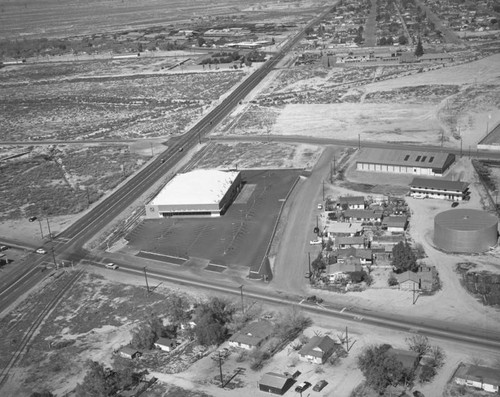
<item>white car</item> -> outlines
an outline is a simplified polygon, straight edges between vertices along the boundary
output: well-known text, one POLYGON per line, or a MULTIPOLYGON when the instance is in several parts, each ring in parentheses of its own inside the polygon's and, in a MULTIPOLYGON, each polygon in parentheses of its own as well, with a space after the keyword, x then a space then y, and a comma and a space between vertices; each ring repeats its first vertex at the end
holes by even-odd
POLYGON ((116 264, 112 263, 106 263, 105 266, 106 268, 115 270, 119 267, 116 264))
POLYGON ((36 253, 41 254, 46 254, 47 252, 46 250, 42 248, 38 248, 36 251, 36 253))
POLYGON ((320 239, 316 240, 312 240, 310 241, 310 245, 317 245, 322 244, 322 240, 320 239))

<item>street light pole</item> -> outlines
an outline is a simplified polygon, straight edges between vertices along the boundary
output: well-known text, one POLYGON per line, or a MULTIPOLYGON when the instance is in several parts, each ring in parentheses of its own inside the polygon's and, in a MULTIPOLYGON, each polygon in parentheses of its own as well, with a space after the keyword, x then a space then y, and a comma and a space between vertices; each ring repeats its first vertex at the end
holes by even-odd
POLYGON ((49 220, 50 219, 46 218, 48 228, 49 234, 50 239, 52 240, 52 234, 50 228, 49 220))
POLYGON ((43 233, 43 231, 41 221, 39 218, 38 221, 40 229, 41 236, 42 240, 44 238, 43 233))
POLYGON ((240 289, 241 301, 242 313, 244 314, 245 310, 244 312, 244 306, 243 289, 244 285, 240 285, 240 289))

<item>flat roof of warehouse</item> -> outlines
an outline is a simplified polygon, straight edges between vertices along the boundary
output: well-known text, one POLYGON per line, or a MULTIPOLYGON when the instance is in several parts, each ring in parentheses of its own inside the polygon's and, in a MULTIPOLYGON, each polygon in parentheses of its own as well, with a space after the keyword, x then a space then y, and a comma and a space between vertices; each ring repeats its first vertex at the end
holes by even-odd
POLYGON ((444 166, 447 160, 452 154, 447 153, 406 150, 387 149, 363 148, 359 152, 357 161, 363 163, 383 164, 392 165, 396 165, 413 167, 440 168, 444 166))
POLYGON ((165 185, 161 191, 150 203, 150 205, 177 205, 218 204, 240 173, 236 171, 204 170, 200 169, 186 173, 177 175, 165 185))

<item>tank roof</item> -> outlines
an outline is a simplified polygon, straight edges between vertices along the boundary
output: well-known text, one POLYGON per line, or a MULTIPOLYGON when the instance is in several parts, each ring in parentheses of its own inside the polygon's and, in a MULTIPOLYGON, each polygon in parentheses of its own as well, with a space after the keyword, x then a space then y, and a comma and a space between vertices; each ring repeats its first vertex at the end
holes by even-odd
POLYGON ((448 229, 463 231, 468 231, 481 230, 485 228, 490 227, 498 223, 498 218, 490 213, 484 211, 473 209, 465 209, 454 209, 442 212, 436 215, 435 220, 439 225, 448 229))

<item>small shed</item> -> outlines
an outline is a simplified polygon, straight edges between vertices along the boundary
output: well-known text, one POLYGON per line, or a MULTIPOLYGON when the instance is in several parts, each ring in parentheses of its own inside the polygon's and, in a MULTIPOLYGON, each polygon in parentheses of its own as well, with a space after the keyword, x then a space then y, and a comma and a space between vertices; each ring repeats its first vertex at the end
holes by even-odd
POLYGON ((154 344, 155 348, 159 349, 163 351, 169 352, 173 350, 174 350, 177 345, 176 341, 172 339, 163 337, 160 337, 154 344))
POLYGON ((118 353, 121 357, 129 359, 134 359, 141 356, 141 352, 129 346, 127 346, 120 348, 118 351, 118 353))
POLYGON ((282 374, 272 373, 274 372, 268 372, 263 375, 259 382, 259 389, 262 391, 278 395, 282 395, 291 387, 294 382, 293 378, 288 377, 282 374))

